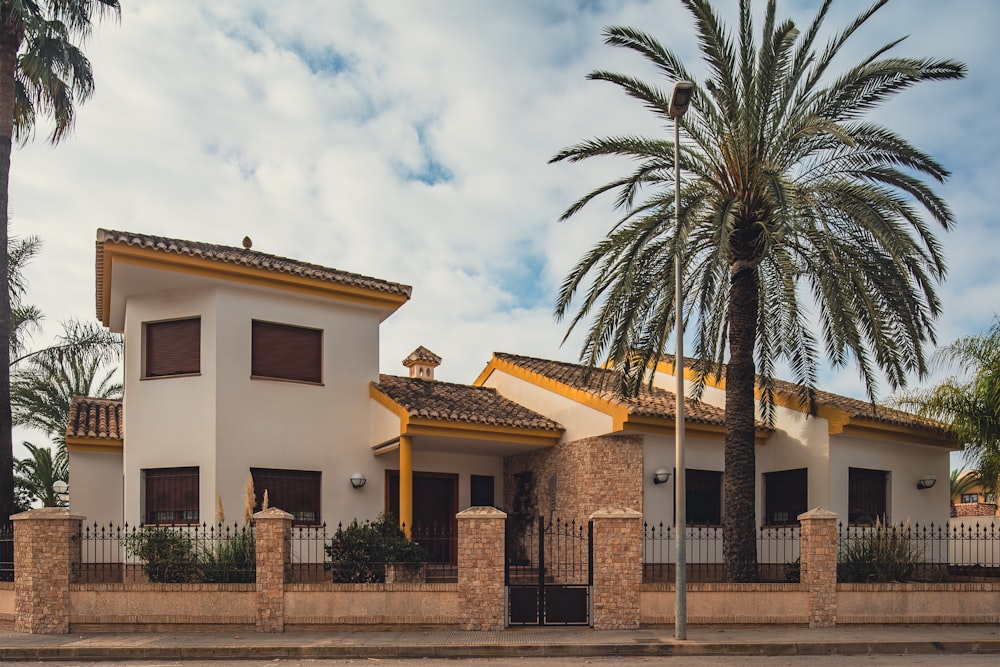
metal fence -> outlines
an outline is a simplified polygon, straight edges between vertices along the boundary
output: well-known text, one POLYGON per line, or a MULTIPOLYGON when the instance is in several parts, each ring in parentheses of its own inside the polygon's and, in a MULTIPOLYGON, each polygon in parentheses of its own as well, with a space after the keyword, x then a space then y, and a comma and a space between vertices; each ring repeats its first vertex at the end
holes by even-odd
POLYGON ((1000 527, 994 519, 986 518, 983 522, 957 523, 949 525, 891 524, 878 523, 864 526, 840 524, 838 528, 838 580, 844 582, 920 581, 930 582, 991 580, 1000 578, 1000 527))
POLYGON ((73 574, 78 581, 88 583, 124 583, 139 582, 164 583, 252 583, 256 577, 255 539, 253 527, 234 524, 168 526, 164 525, 131 526, 101 525, 95 524, 84 526, 74 538, 80 542, 80 560, 72 564, 73 574))
MULTIPOLYGON (((757 534, 758 580, 764 582, 797 582, 799 578, 800 528, 794 524, 789 526, 760 527, 757 534)), ((688 582, 722 582, 726 581, 723 553, 723 528, 716 526, 696 526, 686 528, 686 576, 688 582)), ((676 574, 676 526, 644 523, 644 538, 643 581, 647 583, 674 582, 676 574)))
POLYGON ((416 525, 411 532, 411 540, 407 541, 394 524, 359 522, 355 521, 347 523, 339 522, 335 529, 326 525, 292 527, 291 562, 287 577, 288 581, 298 583, 345 583, 456 582, 458 577, 457 556, 457 534, 453 527, 436 525, 416 525))
POLYGON ((14 580, 14 548, 13 525, 9 522, 0 523, 0 581, 6 582, 10 582, 14 580))

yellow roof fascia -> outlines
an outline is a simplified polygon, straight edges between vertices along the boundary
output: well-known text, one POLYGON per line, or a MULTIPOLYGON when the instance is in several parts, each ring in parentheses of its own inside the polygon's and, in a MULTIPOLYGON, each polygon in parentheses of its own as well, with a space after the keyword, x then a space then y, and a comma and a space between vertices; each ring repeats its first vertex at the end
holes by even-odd
MULTIPOLYGON (((828 423, 828 435, 834 435, 842 433, 845 426, 851 419, 850 415, 847 411, 824 404, 818 404, 816 416, 826 419, 828 423)), ((808 409, 802 405, 797 396, 784 391, 774 391, 774 405, 800 412, 808 413, 808 409)), ((726 390, 726 377, 714 378, 710 377, 706 378, 707 385, 720 390, 726 390)), ((673 363, 661 360, 657 363, 656 370, 673 376, 675 367, 673 363)), ((693 369, 685 368, 685 379, 694 382, 699 381, 693 369)), ((763 394, 755 384, 755 400, 762 400, 763 394)))
POLYGON ((475 380, 473 384, 480 387, 494 370, 498 370, 534 385, 548 390, 558 395, 603 413, 611 417, 616 428, 620 429, 623 424, 629 419, 629 415, 627 406, 578 388, 572 387, 566 384, 500 359, 494 356, 486 367, 475 380))
POLYGON ((395 311, 408 300, 408 296, 389 293, 358 286, 342 284, 314 278, 198 257, 177 254, 106 241, 100 244, 104 255, 102 283, 102 324, 109 326, 111 302, 110 296, 113 267, 116 263, 237 282, 249 285, 293 292, 299 294, 346 301, 395 311))
POLYGON ((400 418, 400 435, 417 435, 477 439, 540 445, 555 445, 561 440, 563 431, 554 431, 546 429, 465 422, 459 422, 429 417, 412 417, 405 407, 399 404, 382 392, 372 383, 370 387, 370 396, 400 418))
POLYGON ((947 433, 936 433, 903 425, 868 420, 856 419, 847 424, 843 430, 843 434, 849 436, 868 437, 908 444, 919 444, 946 448, 955 451, 961 450, 961 446, 955 437, 947 433))
POLYGON ((123 440, 119 439, 106 439, 79 437, 67 437, 66 440, 67 451, 74 452, 122 453, 124 446, 123 440))

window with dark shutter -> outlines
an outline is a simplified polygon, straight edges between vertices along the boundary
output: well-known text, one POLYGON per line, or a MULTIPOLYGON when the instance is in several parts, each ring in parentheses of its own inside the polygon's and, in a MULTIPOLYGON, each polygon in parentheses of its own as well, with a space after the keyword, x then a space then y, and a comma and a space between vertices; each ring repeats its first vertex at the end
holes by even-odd
POLYGON ((691 469, 686 469, 685 474, 686 521, 687 525, 720 525, 722 516, 722 472, 691 469))
POLYGON ((254 511, 262 511, 265 490, 268 496, 268 506, 279 509, 293 515, 293 525, 318 525, 320 521, 320 501, 321 473, 317 471, 307 471, 275 469, 251 468, 255 499, 254 511))
POLYGON ((322 330, 253 320, 252 325, 252 347, 251 376, 261 378, 280 379, 314 383, 322 383, 322 330))
POLYGON ((764 525, 799 525, 798 515, 807 511, 807 468, 765 473, 763 477, 764 483, 764 525))
POLYGON ((471 503, 472 506, 493 506, 495 503, 494 497, 495 481, 493 476, 471 475, 470 489, 471 503))
POLYGON ((148 378, 195 374, 200 373, 200 318, 185 319, 144 323, 144 354, 145 358, 144 377, 148 378))
POLYGON ((175 468, 147 469, 142 471, 145 492, 143 519, 144 524, 197 524, 199 520, 199 467, 181 467, 175 468))
POLYGON ((887 500, 889 477, 889 471, 854 468, 849 468, 848 511, 848 524, 871 525, 878 520, 887 521, 887 500))

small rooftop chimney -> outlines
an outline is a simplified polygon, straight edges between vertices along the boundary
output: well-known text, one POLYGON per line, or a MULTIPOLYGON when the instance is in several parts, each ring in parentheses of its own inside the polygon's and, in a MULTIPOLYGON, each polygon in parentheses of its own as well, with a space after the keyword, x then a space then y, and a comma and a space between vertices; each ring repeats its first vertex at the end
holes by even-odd
POLYGON ((416 378, 426 380, 434 380, 434 369, 441 364, 441 358, 423 346, 419 346, 407 357, 402 361, 403 365, 409 369, 411 378, 416 378))

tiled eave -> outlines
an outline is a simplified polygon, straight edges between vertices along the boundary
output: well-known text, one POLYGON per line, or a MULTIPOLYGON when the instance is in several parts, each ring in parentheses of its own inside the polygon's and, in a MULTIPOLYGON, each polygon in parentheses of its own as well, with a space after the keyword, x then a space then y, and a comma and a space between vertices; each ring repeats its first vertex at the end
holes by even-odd
MULTIPOLYGON (((604 389, 584 383, 581 379, 583 366, 496 352, 488 364, 473 384, 482 385, 492 372, 500 371, 608 415, 612 420, 614 432, 631 432, 673 436, 676 428, 675 401, 674 394, 658 388, 644 389, 637 398, 623 399, 604 389)), ((691 399, 686 399, 684 429, 688 436, 720 441, 725 439, 725 414, 723 410, 691 399)), ((755 432, 755 444, 765 445, 773 430, 758 422, 755 432)), ((608 373, 600 369, 593 369, 594 374, 608 373)))
POLYGON ((115 265, 128 265, 293 292, 305 295, 344 301, 395 311, 410 298, 411 290, 409 286, 249 250, 117 231, 98 230, 96 261, 96 314, 105 326, 109 326, 112 305, 111 290, 115 265))
POLYGON ((121 400, 73 396, 71 401, 65 436, 68 451, 105 452, 119 452, 123 450, 124 437, 123 408, 121 400))

